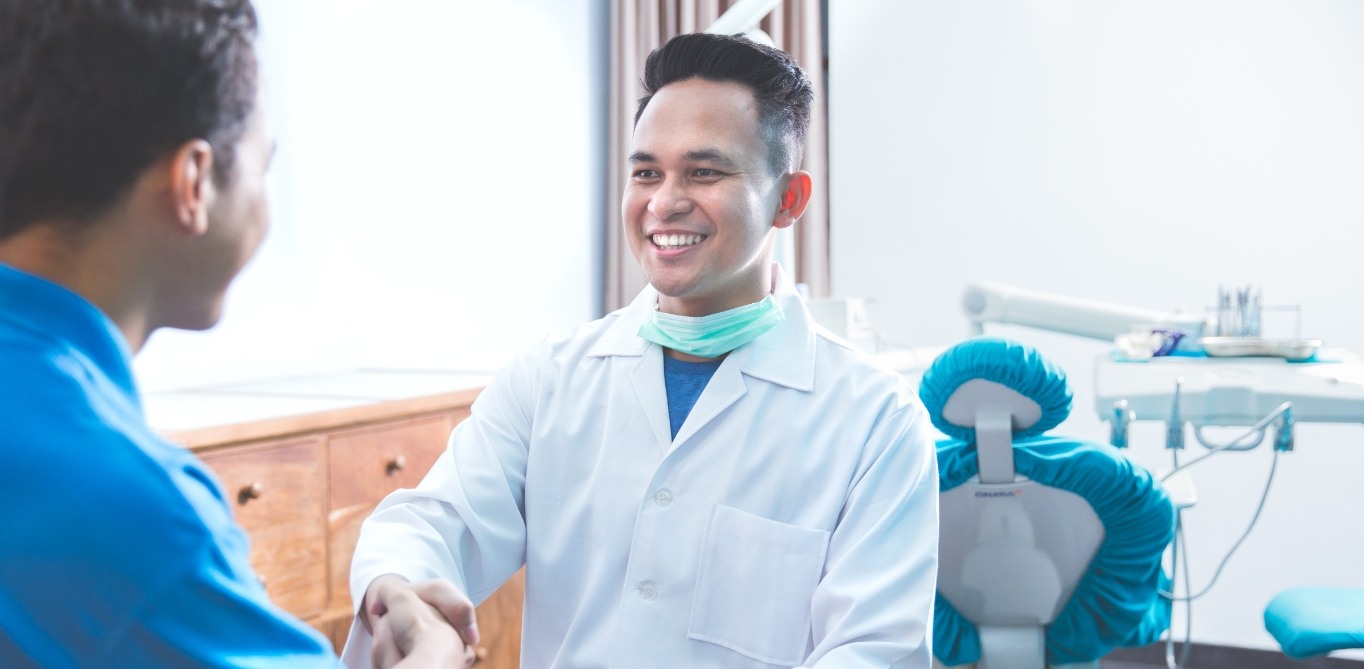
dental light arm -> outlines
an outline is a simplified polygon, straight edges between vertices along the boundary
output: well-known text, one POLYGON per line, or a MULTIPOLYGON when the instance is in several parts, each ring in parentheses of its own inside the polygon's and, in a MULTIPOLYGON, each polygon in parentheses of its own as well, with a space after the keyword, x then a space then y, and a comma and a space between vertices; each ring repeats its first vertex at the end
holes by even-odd
POLYGON ((1128 334, 1135 326, 1168 325, 1196 336, 1202 332, 1206 322, 1204 316, 1138 308, 1024 289, 992 282, 977 282, 967 286, 962 297, 962 306, 973 327, 974 334, 981 334, 985 322, 1022 325, 1111 342, 1118 336, 1128 334))

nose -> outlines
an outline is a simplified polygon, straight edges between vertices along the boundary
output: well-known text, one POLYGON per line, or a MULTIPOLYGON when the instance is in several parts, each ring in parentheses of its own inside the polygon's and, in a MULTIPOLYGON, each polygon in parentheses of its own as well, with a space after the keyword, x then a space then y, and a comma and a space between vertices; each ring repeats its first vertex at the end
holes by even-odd
POLYGON ((648 204, 648 212, 658 220, 667 220, 690 211, 693 206, 685 188, 675 179, 665 179, 650 196, 648 204))

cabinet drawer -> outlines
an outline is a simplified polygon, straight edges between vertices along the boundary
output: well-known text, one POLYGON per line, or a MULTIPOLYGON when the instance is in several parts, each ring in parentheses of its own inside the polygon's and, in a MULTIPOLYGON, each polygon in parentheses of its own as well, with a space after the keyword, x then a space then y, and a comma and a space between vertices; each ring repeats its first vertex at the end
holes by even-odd
POLYGON ((322 611, 327 599, 324 449, 322 439, 315 439, 205 452, 201 458, 219 476, 237 521, 246 530, 251 542, 251 563, 274 602, 304 618, 322 611))
POLYGON ((359 504, 376 503, 394 489, 415 487, 445 449, 449 433, 450 420, 445 416, 432 416, 336 434, 329 439, 330 473, 330 509, 339 509, 359 504))
POLYGON ((329 610, 348 609, 353 606, 349 588, 350 567, 362 524, 373 510, 374 505, 358 505, 330 512, 328 521, 329 547, 329 573, 330 593, 329 610))

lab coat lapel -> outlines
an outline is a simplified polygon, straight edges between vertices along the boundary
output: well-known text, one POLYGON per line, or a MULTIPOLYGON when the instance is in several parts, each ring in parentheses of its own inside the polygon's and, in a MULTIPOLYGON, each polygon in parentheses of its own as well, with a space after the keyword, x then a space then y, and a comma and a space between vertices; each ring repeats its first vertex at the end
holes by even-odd
POLYGON ((703 427, 746 394, 747 389, 745 380, 740 367, 731 357, 726 359, 716 371, 706 386, 672 442, 672 449, 676 449, 703 427))
POLYGON ((705 388, 673 441, 674 450, 750 391, 750 384, 770 383, 801 391, 810 391, 814 388, 815 338, 809 314, 791 282, 778 267, 774 265, 774 295, 783 308, 784 318, 775 328, 753 341, 735 350, 726 358, 705 388))
POLYGON ((658 442, 661 452, 667 453, 672 446, 671 429, 662 366, 662 349, 656 345, 649 345, 642 356, 630 370, 630 376, 635 395, 658 442))
POLYGON ((646 286, 631 304, 615 313, 602 336, 588 354, 592 357, 637 357, 633 363, 625 361, 632 392, 658 443, 661 454, 669 449, 672 441, 666 394, 663 377, 662 349, 638 336, 638 329, 649 318, 657 303, 657 292, 650 286, 646 286))

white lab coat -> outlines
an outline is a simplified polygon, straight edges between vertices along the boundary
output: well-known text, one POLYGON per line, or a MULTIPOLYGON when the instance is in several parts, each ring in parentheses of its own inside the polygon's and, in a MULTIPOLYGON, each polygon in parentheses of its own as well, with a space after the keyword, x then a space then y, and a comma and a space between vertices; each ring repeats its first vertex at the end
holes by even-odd
MULTIPOLYGON (((904 381, 838 341, 813 322, 791 283, 778 272, 776 295, 787 316, 778 326, 725 358, 676 436, 671 439, 660 347, 636 336, 658 297, 648 288, 628 307, 525 353, 500 373, 451 436, 448 449, 416 489, 394 492, 364 524, 352 567, 351 590, 357 601, 377 575, 396 572, 412 580, 447 577, 479 603, 523 565, 527 568, 521 665, 534 668, 757 667, 928 667, 937 562, 937 473, 927 414, 904 381)), ((345 656, 351 667, 368 666, 369 635, 356 623, 345 656)))

